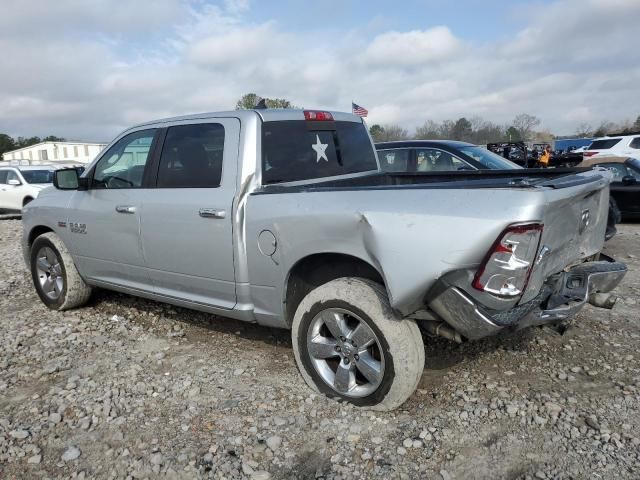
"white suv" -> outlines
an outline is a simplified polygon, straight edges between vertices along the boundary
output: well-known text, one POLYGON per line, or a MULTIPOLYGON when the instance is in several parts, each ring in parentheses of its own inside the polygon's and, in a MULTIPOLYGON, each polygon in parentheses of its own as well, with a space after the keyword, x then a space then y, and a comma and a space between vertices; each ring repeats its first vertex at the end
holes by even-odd
POLYGON ((640 133, 635 135, 615 136, 605 137, 594 139, 590 145, 583 153, 583 158, 591 157, 618 156, 636 158, 640 158, 640 133))
POLYGON ((54 168, 47 166, 25 166, 15 167, 10 166, 6 167, 0 167, 0 210, 20 211, 28 203, 37 197, 41 190, 51 185, 53 181, 53 176, 54 168))

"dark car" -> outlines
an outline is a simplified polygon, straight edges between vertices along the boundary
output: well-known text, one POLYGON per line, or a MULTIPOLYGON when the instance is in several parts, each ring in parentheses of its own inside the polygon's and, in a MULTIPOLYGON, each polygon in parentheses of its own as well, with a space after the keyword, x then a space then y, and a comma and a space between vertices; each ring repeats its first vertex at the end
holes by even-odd
POLYGON ((389 172, 428 172, 470 170, 498 170, 519 169, 518 165, 482 147, 465 142, 444 140, 415 140, 411 141, 384 142, 375 144, 382 170, 389 172))
POLYGON ((636 220, 640 219, 640 159, 617 157, 604 157, 600 158, 591 158, 583 162, 583 166, 589 164, 595 167, 603 167, 613 171, 614 178, 610 188, 611 196, 620 211, 623 220, 636 220))

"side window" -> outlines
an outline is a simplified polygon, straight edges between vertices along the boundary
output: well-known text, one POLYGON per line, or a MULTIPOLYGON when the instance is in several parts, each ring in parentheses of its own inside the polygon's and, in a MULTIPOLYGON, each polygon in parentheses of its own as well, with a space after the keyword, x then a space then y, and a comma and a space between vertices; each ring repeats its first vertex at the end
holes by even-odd
POLYGON ((175 126, 168 129, 161 155, 158 174, 157 187, 162 188, 214 188, 220 186, 223 162, 224 139, 225 133, 223 125, 216 123, 199 124, 175 126))
POLYGON ((10 169, 7 173, 6 182, 7 183, 11 180, 16 180, 20 181, 20 179, 18 175, 15 171, 11 170, 10 169))
POLYGON ((640 137, 635 137, 630 143, 630 147, 636 149, 640 149, 640 137))
POLYGON ((6 184, 7 182, 7 180, 8 170, 0 170, 0 184, 6 184))
POLYGON ((144 171, 150 156, 150 151, 156 133, 155 129, 136 132, 125 136, 112 146, 98 162, 93 173, 92 188, 99 189, 103 188, 108 189, 141 188, 144 171))
POLYGON ((627 175, 627 169, 624 164, 618 163, 611 163, 607 164, 603 164, 597 165, 606 168, 612 172, 614 176, 613 181, 616 182, 621 182, 623 177, 627 175))
POLYGON ((630 167, 627 167, 627 171, 626 175, 628 175, 633 177, 637 180, 640 181, 640 172, 630 167))
POLYGON ((378 151, 378 155, 380 166, 382 171, 393 172, 404 172, 408 171, 409 157, 410 149, 391 149, 389 150, 382 150, 378 151))
POLYGON ((457 157, 445 151, 437 149, 418 149, 416 152, 416 171, 421 172, 446 171, 455 171, 468 169, 475 170, 475 168, 457 157))

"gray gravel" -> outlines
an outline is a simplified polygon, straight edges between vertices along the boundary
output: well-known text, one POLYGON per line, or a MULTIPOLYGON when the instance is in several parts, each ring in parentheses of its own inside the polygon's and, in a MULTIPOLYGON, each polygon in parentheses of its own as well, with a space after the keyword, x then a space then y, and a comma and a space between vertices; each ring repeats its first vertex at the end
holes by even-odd
POLYGON ((399 410, 388 414, 363 411, 316 396, 304 384, 295 367, 288 332, 272 330, 105 291, 96 292, 88 307, 64 313, 50 312, 38 301, 19 251, 20 220, 2 220, 0 228, 0 478, 186 478, 307 479, 416 478, 443 479, 480 478, 531 479, 640 478, 640 311, 640 225, 624 225, 607 247, 608 253, 628 263, 631 271, 617 292, 620 298, 611 311, 588 307, 561 336, 555 330, 538 328, 460 346, 437 339, 428 339, 426 369, 417 393, 399 410))

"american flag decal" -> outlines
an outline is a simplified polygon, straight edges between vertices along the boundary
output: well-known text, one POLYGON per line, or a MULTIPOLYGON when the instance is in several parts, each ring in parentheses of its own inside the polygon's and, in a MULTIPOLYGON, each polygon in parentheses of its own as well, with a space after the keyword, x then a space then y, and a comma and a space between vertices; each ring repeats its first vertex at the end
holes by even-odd
POLYGON ((356 104, 352 102, 352 113, 361 117, 366 117, 368 114, 368 110, 363 107, 356 104))

